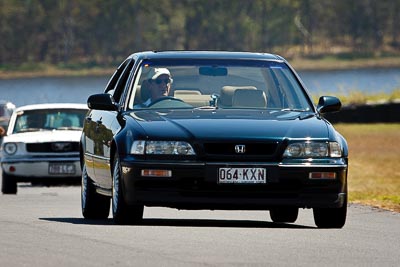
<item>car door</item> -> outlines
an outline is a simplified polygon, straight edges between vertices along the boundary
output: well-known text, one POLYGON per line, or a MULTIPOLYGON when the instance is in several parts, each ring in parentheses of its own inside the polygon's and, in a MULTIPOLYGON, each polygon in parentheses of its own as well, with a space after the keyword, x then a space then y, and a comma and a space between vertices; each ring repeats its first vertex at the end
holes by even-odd
MULTIPOLYGON (((112 179, 110 165, 111 167, 110 157, 111 159, 111 146, 114 134, 119 129, 117 119, 118 111, 105 111, 97 110, 92 112, 92 119, 96 124, 93 138, 94 142, 94 149, 93 164, 94 174, 98 185, 106 189, 111 189, 112 185, 112 179)), ((123 69, 116 80, 115 84, 110 82, 105 91, 105 93, 111 94, 116 102, 121 104, 123 101, 123 93, 128 84, 130 73, 133 66, 133 60, 128 60, 122 65, 123 69)))
POLYGON ((91 110, 87 114, 84 120, 84 130, 82 134, 82 138, 81 141, 84 145, 83 144, 84 153, 83 158, 85 162, 87 172, 89 176, 93 179, 95 179, 93 165, 94 147, 94 143, 96 124, 92 119, 92 113, 95 111, 91 110))

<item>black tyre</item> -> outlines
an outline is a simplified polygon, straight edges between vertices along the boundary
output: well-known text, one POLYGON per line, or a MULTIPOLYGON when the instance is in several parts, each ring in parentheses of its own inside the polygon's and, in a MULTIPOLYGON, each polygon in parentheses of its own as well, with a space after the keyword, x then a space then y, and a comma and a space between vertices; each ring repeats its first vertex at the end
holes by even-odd
POLYGON ((108 218, 110 209, 110 197, 102 195, 97 193, 91 179, 87 173, 86 166, 85 163, 82 170, 81 193, 81 204, 83 217, 87 219, 104 219, 108 218))
POLYGON ((135 205, 128 205, 125 201, 123 195, 122 185, 121 178, 121 167, 118 155, 116 154, 114 158, 113 171, 113 179, 112 202, 112 209, 114 222, 117 224, 135 224, 140 223, 143 217, 144 206, 139 204, 135 205))
POLYGON ((2 193, 5 194, 17 194, 17 184, 16 177, 6 174, 3 170, 2 175, 2 193))
POLYGON ((339 208, 315 208, 313 209, 314 221, 317 227, 320 228, 341 228, 345 225, 347 213, 347 198, 343 206, 339 208))
POLYGON ((270 209, 270 216, 273 222, 284 223, 293 223, 297 220, 298 214, 298 208, 296 207, 280 207, 278 208, 274 208, 270 209))

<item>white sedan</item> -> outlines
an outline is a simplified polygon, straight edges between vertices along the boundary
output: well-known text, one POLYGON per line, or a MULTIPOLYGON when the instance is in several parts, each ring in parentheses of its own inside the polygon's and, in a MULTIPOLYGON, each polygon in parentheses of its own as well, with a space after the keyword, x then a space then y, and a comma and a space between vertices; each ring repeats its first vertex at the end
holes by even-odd
POLYGON ((45 181, 52 181, 63 178, 80 178, 81 174, 79 155, 79 143, 84 119, 87 112, 87 106, 82 104, 53 103, 55 104, 40 104, 23 106, 16 109, 10 119, 9 126, 1 146, 2 194, 17 194, 17 182, 30 182, 35 183, 45 181))

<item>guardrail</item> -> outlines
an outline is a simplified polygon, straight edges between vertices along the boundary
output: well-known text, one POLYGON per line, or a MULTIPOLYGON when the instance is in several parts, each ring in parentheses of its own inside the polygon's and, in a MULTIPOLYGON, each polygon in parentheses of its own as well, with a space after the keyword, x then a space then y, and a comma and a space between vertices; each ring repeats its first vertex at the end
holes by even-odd
POLYGON ((341 122, 346 123, 389 123, 400 122, 400 101, 394 101, 396 102, 384 103, 373 103, 362 105, 351 105, 343 106, 339 112, 334 113, 324 114, 325 118, 332 123, 337 123, 341 122))

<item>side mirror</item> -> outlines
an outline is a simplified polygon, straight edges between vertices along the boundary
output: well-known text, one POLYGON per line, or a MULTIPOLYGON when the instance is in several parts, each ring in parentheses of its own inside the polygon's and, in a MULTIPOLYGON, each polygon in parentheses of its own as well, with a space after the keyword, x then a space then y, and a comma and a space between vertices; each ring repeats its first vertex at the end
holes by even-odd
POLYGON ((101 110, 116 111, 119 109, 119 105, 115 101, 112 96, 112 95, 105 93, 101 94, 96 94, 89 96, 88 101, 87 99, 87 104, 90 109, 101 110))
POLYGON ((335 112, 339 111, 341 108, 341 102, 337 97, 329 96, 321 96, 319 99, 319 101, 317 107, 317 111, 322 114, 324 113, 335 112))

